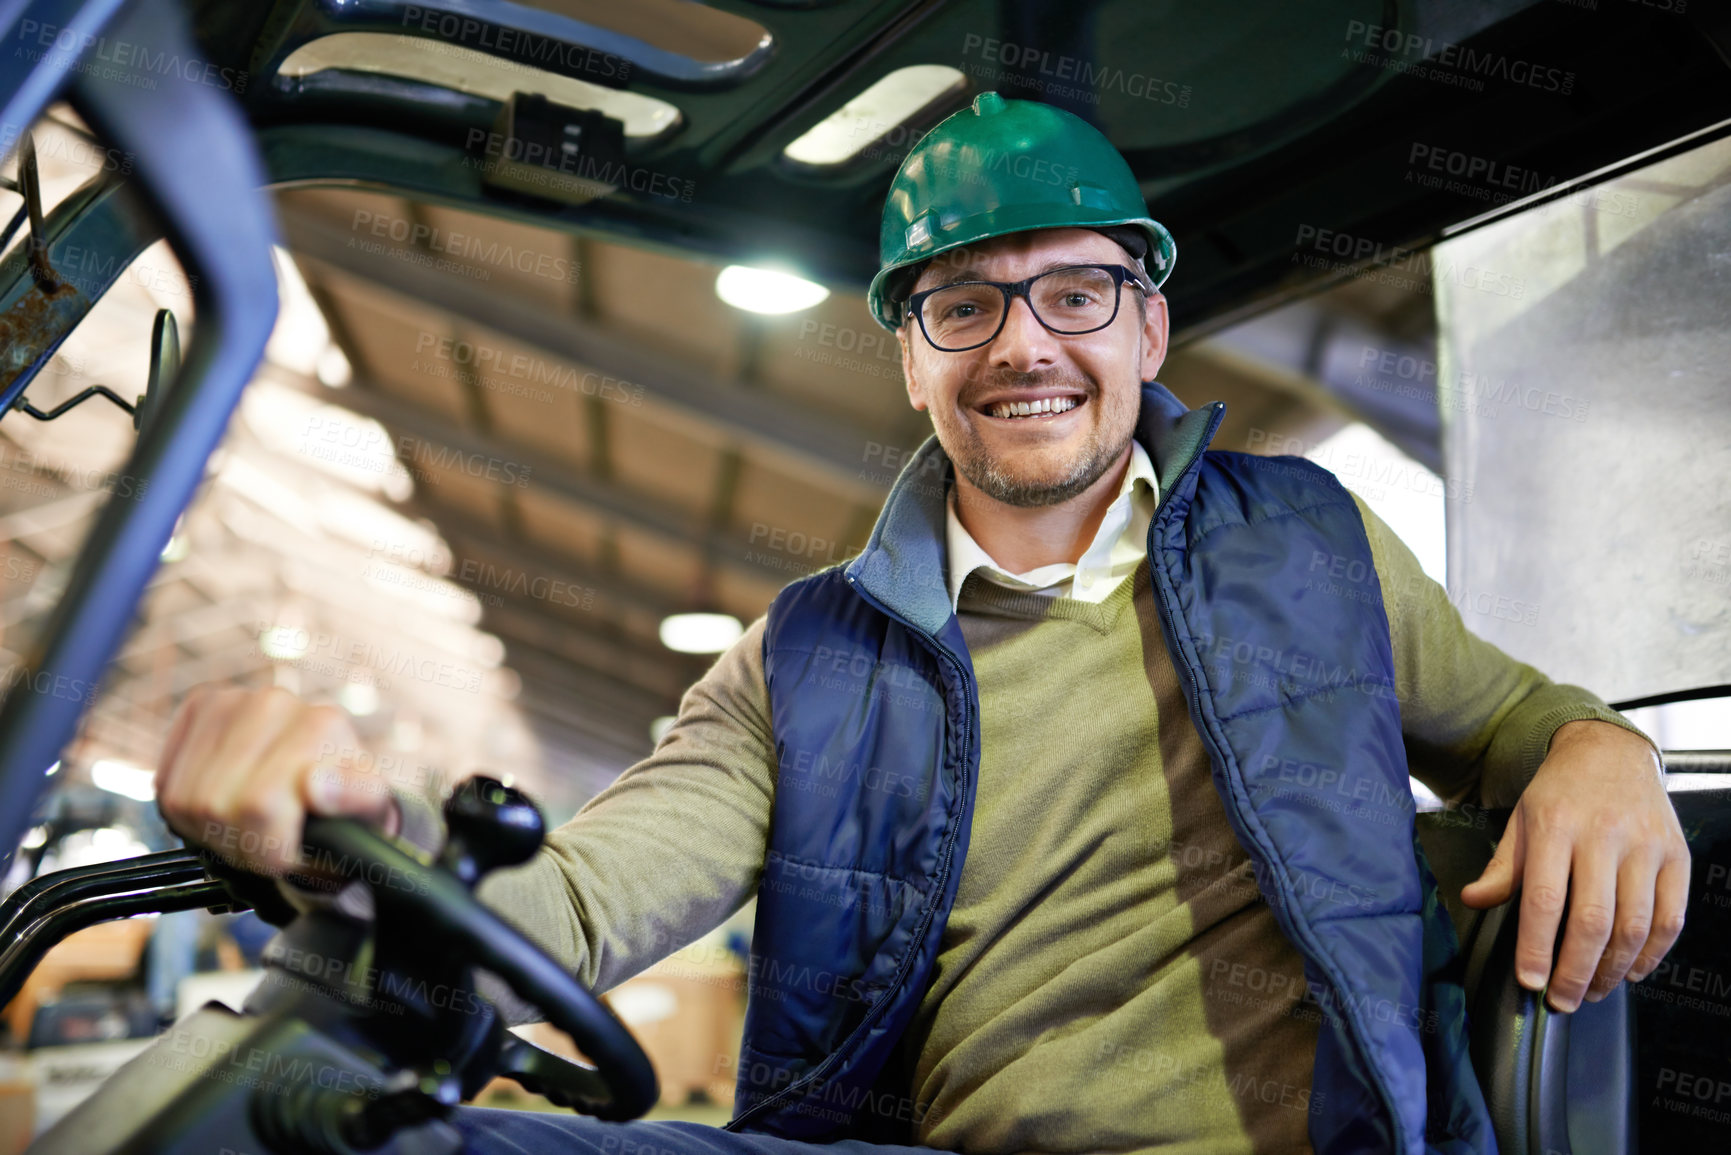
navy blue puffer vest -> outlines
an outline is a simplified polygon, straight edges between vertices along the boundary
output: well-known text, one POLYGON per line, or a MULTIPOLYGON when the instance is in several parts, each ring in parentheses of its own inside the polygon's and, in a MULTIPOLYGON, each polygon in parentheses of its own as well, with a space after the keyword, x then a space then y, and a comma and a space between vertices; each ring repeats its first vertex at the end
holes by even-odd
MULTIPOLYGON (((1303 460, 1205 452, 1224 407, 1187 411, 1159 384, 1145 384, 1138 434, 1160 476, 1160 503, 1149 532, 1149 560, 1164 633, 1229 819, 1280 927, 1303 956, 1308 985, 1324 1012, 1315 1060, 1310 1131, 1318 1155, 1495 1152, 1487 1110, 1469 1064, 1454 933, 1416 839, 1386 616, 1358 508, 1332 475, 1303 460)), ((946 592, 944 546, 946 460, 933 440, 903 470, 864 552, 848 564, 793 583, 772 604, 763 648, 779 768, 773 818, 760 892, 734 1120, 727 1127, 819 1143, 847 1137, 907 1142, 926 1106, 913 1101, 895 1049, 928 986, 967 850, 980 745, 975 675, 946 592)))

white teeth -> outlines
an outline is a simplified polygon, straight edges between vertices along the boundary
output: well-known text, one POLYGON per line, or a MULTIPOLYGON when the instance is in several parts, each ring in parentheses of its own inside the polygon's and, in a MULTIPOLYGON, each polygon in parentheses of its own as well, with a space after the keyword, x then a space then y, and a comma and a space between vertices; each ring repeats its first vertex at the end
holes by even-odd
POLYGON ((1071 397, 1063 398, 1045 398, 1034 401, 1001 402, 991 407, 990 415, 998 418, 1019 417, 1048 414, 1060 414, 1076 407, 1079 403, 1078 399, 1071 397))

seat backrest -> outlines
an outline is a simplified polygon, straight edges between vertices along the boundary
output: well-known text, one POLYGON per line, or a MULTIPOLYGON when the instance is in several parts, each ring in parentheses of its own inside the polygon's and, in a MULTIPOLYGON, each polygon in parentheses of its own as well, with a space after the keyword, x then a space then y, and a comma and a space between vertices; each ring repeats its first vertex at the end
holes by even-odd
POLYGON ((1633 1009, 1624 983, 1598 1003, 1585 1003, 1572 1014, 1556 1014, 1544 1005, 1542 996, 1521 986, 1515 976, 1514 958, 1519 924, 1519 899, 1487 911, 1475 911, 1459 903, 1460 890, 1483 872, 1506 823, 1510 811, 1472 811, 1472 820, 1461 820, 1466 811, 1419 814, 1419 837, 1461 941, 1471 1057, 1490 1111, 1501 1155, 1634 1155, 1637 1140, 1635 1027, 1633 1009))

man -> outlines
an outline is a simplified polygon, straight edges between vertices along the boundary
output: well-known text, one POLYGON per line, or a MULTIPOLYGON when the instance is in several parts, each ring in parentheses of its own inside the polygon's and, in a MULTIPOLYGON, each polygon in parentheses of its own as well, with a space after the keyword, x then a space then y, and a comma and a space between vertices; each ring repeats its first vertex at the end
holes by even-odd
MULTIPOLYGON (((929 133, 902 164, 886 204, 872 311, 899 336, 909 397, 936 430, 899 479, 861 556, 792 585, 689 694, 665 740, 556 833, 534 863, 487 881, 481 891, 594 988, 605 990, 759 899, 733 1132, 467 1110, 460 1119, 473 1151, 765 1151, 927 1148, 973 1152, 1480 1151, 1495 1145, 1465 1050, 1461 991, 1435 965, 1453 938, 1413 842, 1409 769, 1447 799, 1518 805, 1494 861, 1462 897, 1481 907, 1522 895, 1521 979, 1564 1012, 1654 968, 1680 932, 1689 860, 1651 745, 1588 691, 1555 684, 1474 637, 1394 535, 1323 470, 1298 460, 1205 452, 1222 407, 1187 412, 1154 381, 1168 347, 1164 282, 1175 255, 1120 155, 1068 113, 988 93, 929 133)), ((353 742, 340 715, 278 694, 198 693, 172 725, 160 770, 163 813, 188 836, 236 823, 293 843, 303 812, 359 813, 427 837, 412 799, 390 807, 317 762, 320 745, 353 742)))

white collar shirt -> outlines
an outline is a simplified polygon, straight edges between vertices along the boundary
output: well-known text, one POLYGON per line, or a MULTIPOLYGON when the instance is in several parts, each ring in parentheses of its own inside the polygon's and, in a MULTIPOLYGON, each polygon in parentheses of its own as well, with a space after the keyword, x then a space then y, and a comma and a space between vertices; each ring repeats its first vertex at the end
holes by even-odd
POLYGON ((957 514, 953 487, 947 498, 948 591, 955 610, 965 578, 979 570, 983 578, 1010 590, 1054 597, 1066 596, 1095 605, 1106 600, 1146 557, 1146 536, 1158 498, 1158 485, 1150 457, 1139 443, 1132 440, 1131 459, 1119 492, 1106 513, 1092 541, 1076 563, 1057 563, 1014 575, 1000 567, 962 525, 957 514))

